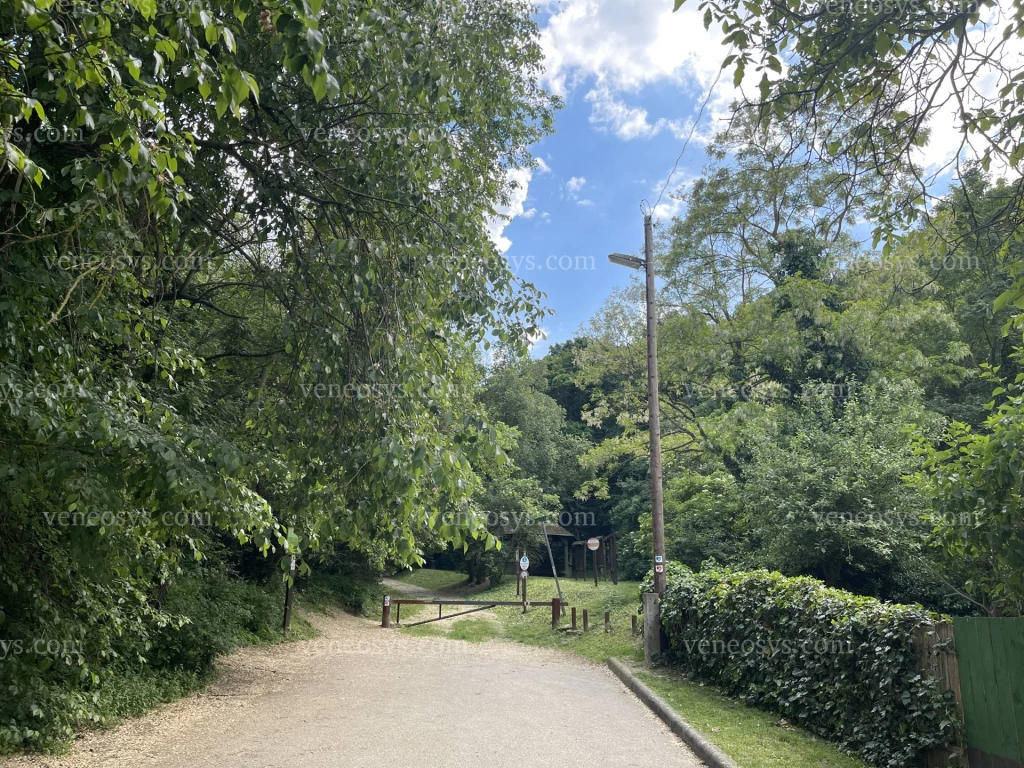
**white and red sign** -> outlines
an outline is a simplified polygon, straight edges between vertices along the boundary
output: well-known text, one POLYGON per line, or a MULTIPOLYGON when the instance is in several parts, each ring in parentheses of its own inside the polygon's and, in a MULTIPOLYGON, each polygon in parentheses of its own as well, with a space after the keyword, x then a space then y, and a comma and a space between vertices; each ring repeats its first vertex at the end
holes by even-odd
POLYGON ((600 540, 596 537, 590 537, 587 542, 587 548, 592 551, 598 550, 600 546, 600 540))
POLYGON ((663 573, 664 571, 664 565, 662 564, 656 564, 654 569, 656 573, 663 573))

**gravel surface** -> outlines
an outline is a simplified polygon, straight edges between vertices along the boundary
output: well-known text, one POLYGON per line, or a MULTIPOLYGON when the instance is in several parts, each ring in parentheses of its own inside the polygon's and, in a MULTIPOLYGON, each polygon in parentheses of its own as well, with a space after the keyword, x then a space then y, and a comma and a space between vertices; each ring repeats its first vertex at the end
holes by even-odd
POLYGON ((308 615, 322 635, 314 640, 243 650, 219 661, 221 676, 206 692, 161 708, 108 732, 87 733, 66 756, 16 758, 5 766, 159 768, 221 768, 409 766, 468 768, 612 766, 695 768, 703 764, 603 667, 562 652, 497 641, 475 644, 438 637, 416 637, 347 615, 328 616, 308 615))

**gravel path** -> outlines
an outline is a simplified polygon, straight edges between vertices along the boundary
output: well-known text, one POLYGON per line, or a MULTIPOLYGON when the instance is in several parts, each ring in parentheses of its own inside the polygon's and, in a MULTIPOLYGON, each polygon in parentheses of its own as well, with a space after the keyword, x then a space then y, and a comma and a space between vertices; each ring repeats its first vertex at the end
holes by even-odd
POLYGON ((19 766, 134 768, 271 768, 319 768, 406 767, 496 768, 550 765, 559 768, 591 768, 595 765, 678 768, 696 768, 702 764, 603 667, 558 651, 533 648, 503 641, 474 644, 437 637, 416 637, 344 614, 308 616, 322 634, 315 640, 242 650, 220 661, 221 676, 207 692, 161 708, 111 731, 87 734, 67 756, 18 758, 4 765, 19 766))

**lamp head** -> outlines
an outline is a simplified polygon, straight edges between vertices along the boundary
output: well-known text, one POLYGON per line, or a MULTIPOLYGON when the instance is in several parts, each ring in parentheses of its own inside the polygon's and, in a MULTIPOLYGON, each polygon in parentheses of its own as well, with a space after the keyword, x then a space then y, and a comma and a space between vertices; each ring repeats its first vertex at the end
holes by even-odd
POLYGON ((646 265, 645 260, 635 256, 617 253, 613 253, 608 256, 609 261, 615 264, 634 269, 643 269, 646 265))

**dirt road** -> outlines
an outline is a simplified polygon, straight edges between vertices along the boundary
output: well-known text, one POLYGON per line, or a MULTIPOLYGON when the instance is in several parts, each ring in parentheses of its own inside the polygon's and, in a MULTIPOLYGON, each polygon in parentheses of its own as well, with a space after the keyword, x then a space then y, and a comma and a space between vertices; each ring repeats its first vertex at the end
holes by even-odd
POLYGON ((110 768, 270 768, 450 767, 454 768, 621 767, 696 768, 702 764, 603 667, 557 652, 500 641, 474 644, 438 637, 414 637, 353 616, 309 616, 321 633, 319 639, 270 647, 246 649, 219 662, 224 674, 206 693, 169 705, 109 732, 89 734, 78 741, 69 756, 19 759, 8 762, 12 766, 100 766, 110 768))

